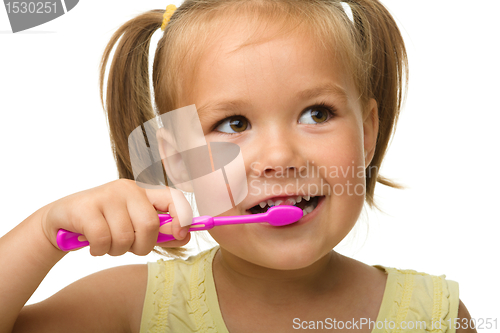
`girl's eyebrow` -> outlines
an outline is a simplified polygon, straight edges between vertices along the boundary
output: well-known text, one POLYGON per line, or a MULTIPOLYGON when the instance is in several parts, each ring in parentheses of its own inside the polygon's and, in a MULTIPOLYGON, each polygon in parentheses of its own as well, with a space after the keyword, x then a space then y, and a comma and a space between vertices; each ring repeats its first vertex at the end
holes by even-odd
MULTIPOLYGON (((248 100, 244 99, 237 99, 233 100, 217 100, 211 101, 201 106, 198 110, 199 117, 210 118, 210 113, 215 112, 219 112, 230 111, 235 112, 250 107, 252 103, 248 100)), ((306 89, 295 94, 298 100, 307 100, 326 95, 332 95, 344 102, 348 100, 347 94, 344 88, 336 84, 330 83, 326 83, 326 84, 311 88, 306 89)))
POLYGON ((344 88, 339 85, 331 83, 326 83, 326 84, 319 86, 307 89, 297 93, 298 98, 305 100, 312 99, 320 96, 327 95, 333 95, 337 98, 341 99, 342 102, 347 102, 348 98, 347 94, 344 88))
POLYGON ((228 100, 224 101, 224 100, 220 101, 214 100, 216 101, 211 101, 198 108, 198 113, 200 117, 201 117, 208 113, 219 111, 233 111, 243 109, 250 106, 251 102, 248 100, 228 100))

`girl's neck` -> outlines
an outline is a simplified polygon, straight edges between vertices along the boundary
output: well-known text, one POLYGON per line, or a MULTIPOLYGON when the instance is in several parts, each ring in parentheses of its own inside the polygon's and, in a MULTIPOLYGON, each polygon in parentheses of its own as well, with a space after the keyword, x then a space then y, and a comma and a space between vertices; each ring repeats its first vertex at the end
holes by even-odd
POLYGON ((256 265, 245 260, 221 248, 214 258, 213 266, 215 281, 221 283, 218 285, 228 285, 243 293, 264 299, 268 302, 289 300, 291 301, 296 298, 303 299, 306 297, 313 297, 333 292, 339 286, 342 271, 340 267, 342 256, 332 250, 326 255, 307 267, 294 270, 280 270, 272 269, 256 265))

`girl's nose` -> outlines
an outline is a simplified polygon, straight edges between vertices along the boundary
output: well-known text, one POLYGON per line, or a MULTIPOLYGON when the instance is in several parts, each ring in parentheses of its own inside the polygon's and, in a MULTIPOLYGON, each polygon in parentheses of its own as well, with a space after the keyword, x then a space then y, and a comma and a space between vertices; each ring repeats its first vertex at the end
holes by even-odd
POLYGON ((303 156, 300 142, 295 138, 289 132, 285 131, 275 132, 268 135, 262 135, 252 148, 250 163, 251 163, 251 174, 255 176, 276 177, 286 177, 287 171, 289 172, 306 165, 306 161, 303 156))

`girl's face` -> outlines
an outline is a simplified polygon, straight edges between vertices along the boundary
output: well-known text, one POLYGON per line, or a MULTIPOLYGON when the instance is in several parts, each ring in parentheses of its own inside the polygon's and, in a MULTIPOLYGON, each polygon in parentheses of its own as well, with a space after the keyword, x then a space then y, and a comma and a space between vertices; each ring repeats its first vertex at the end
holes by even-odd
MULTIPOLYGON (((358 93, 351 78, 329 52, 316 46, 309 36, 294 33, 255 45, 246 46, 236 50, 250 35, 243 27, 237 27, 206 49, 190 86, 183 89, 182 105, 196 104, 207 142, 231 142, 239 145, 245 162, 249 193, 245 200, 222 215, 241 215, 259 211, 251 208, 262 202, 282 200, 282 204, 293 204, 288 198, 297 201, 297 196, 311 196, 310 202, 315 208, 297 223, 284 227, 273 227, 268 224, 233 225, 215 228, 210 232, 226 254, 243 261, 269 268, 286 270, 307 267, 324 256, 342 240, 356 223, 364 202, 365 186, 364 170, 373 155, 378 127, 376 102, 371 101, 363 110, 358 93)), ((301 207, 307 202, 303 197, 301 207)))

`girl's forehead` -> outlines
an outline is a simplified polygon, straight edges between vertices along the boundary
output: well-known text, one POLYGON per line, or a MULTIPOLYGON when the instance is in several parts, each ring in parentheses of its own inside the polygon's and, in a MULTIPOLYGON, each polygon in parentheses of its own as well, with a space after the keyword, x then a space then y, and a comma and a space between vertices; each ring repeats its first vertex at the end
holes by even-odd
POLYGON ((240 20, 229 20, 222 30, 214 30, 208 33, 205 43, 201 45, 200 52, 203 56, 218 54, 223 55, 229 55, 243 50, 250 54, 255 54, 263 50, 258 46, 269 45, 279 43, 287 43, 298 49, 306 47, 312 52, 321 52, 325 53, 332 52, 334 48, 326 46, 308 25, 301 23, 296 24, 289 22, 268 22, 267 20, 259 21, 245 21, 244 17, 240 20))
POLYGON ((345 83, 353 81, 357 91, 364 91, 364 84, 360 59, 353 42, 350 29, 336 13, 322 5, 314 6, 305 5, 301 2, 288 3, 251 1, 241 3, 223 2, 212 10, 197 11, 171 32, 165 67, 170 69, 165 71, 165 87, 169 87, 177 108, 187 102, 185 96, 188 96, 200 80, 217 76, 220 70, 216 65, 238 56, 241 63, 246 62, 249 72, 252 66, 258 66, 261 59, 273 52, 276 64, 284 66, 288 64, 285 52, 306 54, 310 59, 312 55, 316 57, 316 64, 329 63, 336 68, 335 76, 343 75, 345 83), (267 47, 288 41, 287 48, 267 47), (269 10, 272 6, 276 10, 269 10))
POLYGON ((306 29, 288 29, 279 25, 251 26, 246 22, 240 23, 234 22, 224 34, 217 34, 199 49, 198 59, 191 71, 191 76, 186 82, 189 89, 182 89, 187 92, 201 83, 209 81, 220 84, 227 82, 239 83, 239 80, 246 80, 257 72, 270 80, 275 79, 297 79, 297 73, 303 73, 303 80, 308 81, 313 80, 315 75, 319 80, 324 78, 326 68, 334 82, 341 86, 350 84, 350 79, 345 77, 344 67, 339 62, 334 50, 324 45, 306 29))
POLYGON ((314 51, 308 40, 304 41, 296 36, 291 38, 272 40, 262 44, 249 46, 234 51, 239 42, 235 41, 208 54, 201 62, 189 94, 183 101, 185 105, 196 104, 201 122, 207 124, 219 119, 224 113, 246 110, 246 114, 255 116, 267 114, 265 110, 277 112, 285 116, 281 111, 292 110, 300 106, 305 107, 313 103, 318 103, 326 100, 339 105, 353 105, 358 100, 354 86, 344 79, 344 71, 332 60, 325 60, 325 52, 314 51))

